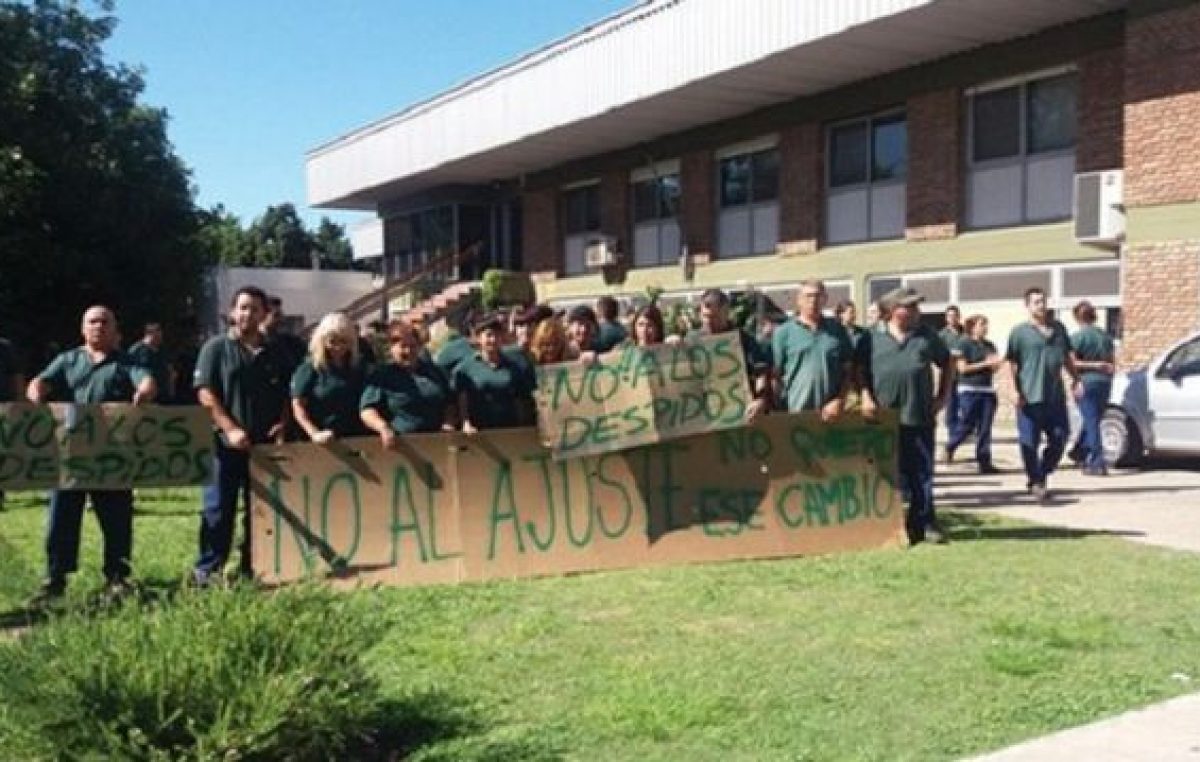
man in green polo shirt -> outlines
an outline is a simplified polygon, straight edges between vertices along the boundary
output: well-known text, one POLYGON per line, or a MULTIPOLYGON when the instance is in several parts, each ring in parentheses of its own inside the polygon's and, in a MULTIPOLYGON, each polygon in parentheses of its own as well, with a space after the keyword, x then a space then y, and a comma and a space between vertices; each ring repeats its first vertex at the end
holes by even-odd
POLYGON ((239 497, 247 504, 243 513, 243 537, 239 570, 243 577, 252 577, 249 522, 249 458, 251 446, 281 440, 289 417, 288 367, 293 358, 277 354, 278 345, 267 342, 260 328, 267 309, 267 295, 257 287, 245 286, 235 291, 229 315, 230 332, 207 341, 198 355, 193 381, 200 404, 210 411, 215 429, 214 482, 204 489, 199 539, 199 556, 192 571, 196 585, 203 587, 218 579, 232 549, 239 497))
POLYGON ((1047 482, 1063 455, 1068 434, 1067 396, 1062 377, 1064 370, 1072 377, 1074 385, 1078 384, 1078 375, 1071 354, 1069 337, 1063 325, 1049 316, 1045 291, 1033 286, 1025 292, 1025 303, 1030 319, 1014 328, 1009 335, 1006 357, 1013 375, 1014 385, 1018 395, 1017 408, 1019 446, 1027 477, 1027 489, 1043 504, 1050 499, 1047 482), (1047 444, 1039 455, 1038 449, 1044 435, 1047 444))
POLYGON ((143 338, 130 347, 129 354, 140 365, 149 369, 154 378, 158 391, 157 399, 163 402, 174 398, 174 392, 167 360, 163 347, 163 326, 157 322, 147 322, 143 330, 143 338))
POLYGON ((899 414, 898 456, 900 485, 909 503, 905 526, 911 543, 916 544, 926 539, 942 544, 947 538, 936 517, 933 498, 935 416, 945 404, 954 382, 954 373, 950 352, 938 335, 919 322, 919 304, 924 298, 911 288, 899 288, 885 294, 878 302, 882 320, 867 334, 870 350, 869 389, 863 389, 864 415, 869 415, 874 407, 897 410, 899 414), (934 366, 940 369, 936 393, 934 387, 934 366))
POLYGON ((828 298, 824 283, 819 280, 806 280, 800 286, 797 301, 797 316, 775 329, 772 338, 773 378, 779 386, 781 398, 789 411, 819 411, 823 420, 830 423, 842 414, 853 377, 853 345, 843 326, 835 319, 824 316, 823 312, 828 298))
POLYGON ((595 311, 598 318, 598 332, 595 341, 595 351, 602 353, 609 351, 628 338, 628 330, 618 321, 619 305, 614 297, 606 295, 597 299, 595 311))
MULTIPOLYGON (((7 339, 0 337, 0 403, 11 402, 19 399, 23 396, 25 383, 22 368, 16 351, 7 339)), ((0 510, 4 509, 5 496, 4 492, 0 489, 0 510)))
MULTIPOLYGON (((771 383, 771 359, 754 336, 733 323, 730 313, 731 302, 728 294, 721 289, 711 288, 703 292, 699 301, 700 328, 690 331, 686 338, 692 340, 703 337, 736 331, 743 351, 749 386, 754 399, 747 409, 746 420, 753 420, 768 409, 771 383)), ((680 340, 669 335, 666 342, 673 343, 680 340)))
MULTIPOLYGON (((938 335, 951 353, 956 357, 960 355, 959 345, 964 337, 963 323, 960 308, 955 305, 950 305, 945 309, 944 314, 945 325, 938 335)), ((957 388, 950 390, 944 413, 944 422, 948 438, 953 436, 957 429, 960 418, 960 412, 957 388)))
MULTIPOLYGON (((29 383, 27 397, 32 403, 62 402, 89 404, 130 401, 139 404, 152 400, 156 392, 154 379, 147 370, 117 348, 118 331, 114 314, 105 306, 94 306, 85 311, 82 322, 83 345, 60 354, 29 383)), ((107 595, 118 596, 128 591, 133 527, 133 490, 59 490, 51 490, 46 543, 48 574, 35 601, 44 603, 65 593, 68 577, 77 567, 83 509, 89 496, 104 539, 103 564, 107 595)))
POLYGON ((1095 307, 1084 299, 1073 308, 1073 316, 1080 327, 1070 338, 1074 362, 1081 377, 1082 391, 1077 400, 1081 421, 1079 436, 1075 446, 1084 476, 1103 476, 1107 474, 1100 432, 1100 425, 1109 401, 1115 369, 1115 350, 1112 338, 1096 326, 1097 315, 1095 307))

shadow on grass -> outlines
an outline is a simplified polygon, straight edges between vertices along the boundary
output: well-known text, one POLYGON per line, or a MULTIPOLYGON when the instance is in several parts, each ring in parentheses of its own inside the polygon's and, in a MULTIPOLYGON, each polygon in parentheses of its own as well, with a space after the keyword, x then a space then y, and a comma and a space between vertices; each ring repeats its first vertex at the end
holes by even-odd
POLYGON ((1061 527, 1046 525, 1019 525, 1003 524, 982 520, 970 515, 950 513, 944 515, 943 523, 952 541, 1023 540, 1076 540, 1099 536, 1120 537, 1124 538, 1144 536, 1142 531, 1120 530, 1084 529, 1061 527))
POLYGON ((88 619, 99 618, 110 614, 119 606, 135 603, 142 605, 157 605, 169 603, 183 590, 186 581, 182 578, 152 578, 137 581, 132 593, 120 598, 111 598, 101 589, 94 590, 82 598, 68 597, 49 603, 32 603, 35 587, 31 585, 25 595, 26 603, 0 612, 0 633, 24 630, 43 624, 55 616, 66 614, 82 615, 88 619))

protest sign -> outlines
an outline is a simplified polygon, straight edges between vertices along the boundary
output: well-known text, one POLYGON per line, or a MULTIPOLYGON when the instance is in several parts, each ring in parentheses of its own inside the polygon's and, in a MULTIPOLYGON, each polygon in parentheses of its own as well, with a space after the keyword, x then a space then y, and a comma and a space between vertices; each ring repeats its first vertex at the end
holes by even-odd
POLYGON ((619 452, 555 461, 532 430, 489 431, 473 436, 438 434, 404 437, 398 452, 383 451, 375 439, 350 439, 327 447, 308 444, 255 448, 252 464, 252 550, 255 571, 269 582, 287 582, 311 576, 399 585, 446 583, 728 559, 803 555, 903 544, 903 509, 896 490, 896 421, 890 413, 878 425, 851 419, 827 426, 812 414, 772 415, 753 425, 619 452))
POLYGON ((197 485, 210 481, 212 450, 212 426, 207 411, 198 407, 169 407, 115 403, 84 405, 61 403, 43 405, 17 403, 0 405, 0 490, 58 488, 81 489, 123 489, 135 487, 197 485))
POLYGON ((690 341, 642 348, 629 346, 603 356, 594 364, 574 362, 539 367, 537 403, 541 434, 557 459, 599 454, 743 425, 751 396, 741 344, 737 333, 725 333, 690 341))

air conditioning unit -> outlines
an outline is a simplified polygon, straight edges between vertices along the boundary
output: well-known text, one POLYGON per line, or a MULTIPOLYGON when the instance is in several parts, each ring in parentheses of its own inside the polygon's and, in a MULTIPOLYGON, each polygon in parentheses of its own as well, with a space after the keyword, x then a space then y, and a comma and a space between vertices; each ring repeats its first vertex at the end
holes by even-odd
POLYGON ((1123 202, 1123 170, 1108 170, 1095 172, 1080 173, 1075 176, 1074 201, 1074 215, 1075 237, 1078 242, 1088 244, 1117 244, 1123 239, 1125 231, 1125 214, 1123 202))
POLYGON ((618 256, 615 239, 608 237, 598 237, 589 241, 585 248, 585 264, 587 268, 597 269, 616 264, 618 256))

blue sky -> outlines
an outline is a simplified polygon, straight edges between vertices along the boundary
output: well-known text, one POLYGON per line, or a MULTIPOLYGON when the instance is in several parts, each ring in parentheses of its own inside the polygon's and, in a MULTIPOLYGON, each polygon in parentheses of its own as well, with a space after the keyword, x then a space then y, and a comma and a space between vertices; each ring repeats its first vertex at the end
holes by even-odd
MULTIPOLYGON (((221 204, 248 222, 269 204, 292 200, 311 223, 327 212, 306 208, 303 168, 305 152, 351 129, 398 110, 631 4, 632 0, 119 0, 114 11, 120 22, 106 50, 110 61, 144 66, 147 85, 143 98, 149 104, 167 109, 171 118, 169 133, 178 153, 191 168, 202 206, 221 204)), ((330 214, 343 222, 356 216, 330 214)))

